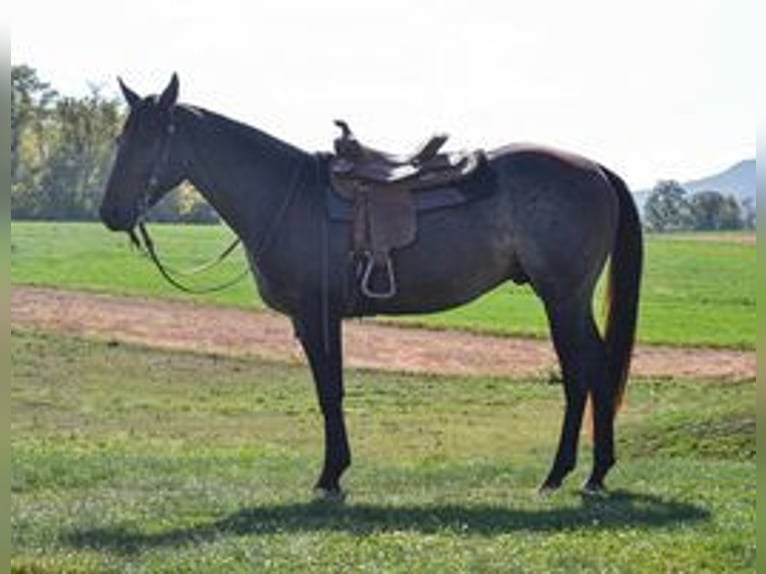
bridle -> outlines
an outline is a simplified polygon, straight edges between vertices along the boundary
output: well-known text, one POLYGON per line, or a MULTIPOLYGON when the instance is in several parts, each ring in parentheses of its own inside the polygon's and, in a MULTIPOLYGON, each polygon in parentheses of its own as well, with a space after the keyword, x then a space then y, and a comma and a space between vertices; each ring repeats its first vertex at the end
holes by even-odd
POLYGON ((222 283, 202 288, 189 287, 180 281, 177 277, 182 276, 190 277, 211 269, 225 260, 241 243, 238 237, 216 258, 205 264, 190 270, 176 270, 163 263, 158 254, 146 223, 146 216, 151 207, 158 192, 162 173, 168 166, 172 145, 172 139, 177 130, 171 110, 170 120, 165 130, 165 136, 161 151, 150 172, 145 191, 138 200, 138 214, 136 226, 128 231, 131 242, 143 255, 151 260, 165 280, 177 289, 190 294, 206 294, 223 290, 234 285, 246 277, 248 273, 247 268, 235 277, 222 283))
MULTIPOLYGON (((136 226, 128 231, 131 242, 141 253, 152 261, 164 279, 177 289, 190 294, 207 294, 224 290, 242 281, 251 272, 248 267, 234 277, 221 283, 201 288, 189 287, 179 280, 178 276, 192 276, 209 270, 221 263, 241 244, 241 239, 235 238, 221 254, 209 262, 189 270, 175 270, 162 262, 157 253, 154 242, 149 233, 146 222, 146 216, 153 203, 153 199, 159 191, 160 177, 169 162, 173 137, 177 130, 171 111, 171 118, 166 130, 166 134, 161 152, 151 170, 146 189, 139 200, 136 226)), ((269 228, 250 257, 251 267, 257 265, 271 242, 297 190, 302 170, 301 166, 294 168, 292 181, 284 200, 277 214, 272 220, 269 228)))

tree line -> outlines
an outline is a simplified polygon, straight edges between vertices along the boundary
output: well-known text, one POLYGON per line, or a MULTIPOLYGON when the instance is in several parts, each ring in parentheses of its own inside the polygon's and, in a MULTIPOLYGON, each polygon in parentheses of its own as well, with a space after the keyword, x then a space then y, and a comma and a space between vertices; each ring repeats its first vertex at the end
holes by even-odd
POLYGON ((755 229, 756 221, 756 202, 750 198, 741 203, 732 195, 726 195, 713 189, 690 194, 675 180, 662 180, 657 183, 650 194, 644 206, 644 225, 652 231, 665 232, 692 230, 698 231, 755 229))
MULTIPOLYGON (((97 220, 101 193, 111 162, 114 138, 118 134, 125 119, 126 109, 120 100, 104 96, 98 88, 92 86, 87 96, 75 97, 62 95, 47 82, 41 79, 34 68, 24 64, 12 66, 11 133, 11 214, 13 219, 97 220)), ((644 224, 651 230, 658 231, 738 229, 755 227, 755 205, 752 201, 741 204, 733 197, 712 190, 689 195, 678 182, 668 180, 657 182, 644 207, 644 224)), ((209 222, 219 221, 216 213, 189 184, 183 184, 152 210, 149 216, 154 220, 166 221, 209 222)))
MULTIPOLYGON (((13 219, 96 220, 103 186, 108 173, 114 148, 114 138, 118 134, 125 119, 126 109, 119 100, 105 96, 97 87, 91 86, 88 95, 76 97, 62 95, 47 82, 41 79, 34 68, 24 64, 11 66, 11 215, 13 219)), ((166 221, 217 222, 216 214, 189 185, 185 184, 173 192, 151 212, 152 219, 166 221)))

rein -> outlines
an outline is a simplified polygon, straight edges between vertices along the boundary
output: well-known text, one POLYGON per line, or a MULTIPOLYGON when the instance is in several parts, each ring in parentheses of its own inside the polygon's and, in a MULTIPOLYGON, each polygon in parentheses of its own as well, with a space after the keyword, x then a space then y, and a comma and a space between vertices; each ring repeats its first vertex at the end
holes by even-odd
POLYGON ((139 234, 133 229, 128 232, 132 243, 146 256, 153 262, 164 279, 174 287, 186 293, 193 294, 208 294, 224 290, 238 283, 248 275, 250 269, 245 269, 233 278, 222 283, 202 288, 193 288, 182 283, 174 276, 191 276, 206 271, 223 262, 241 242, 239 239, 234 240, 219 256, 210 262, 188 271, 176 271, 163 264, 157 253, 153 242, 145 223, 142 221, 137 224, 139 234))

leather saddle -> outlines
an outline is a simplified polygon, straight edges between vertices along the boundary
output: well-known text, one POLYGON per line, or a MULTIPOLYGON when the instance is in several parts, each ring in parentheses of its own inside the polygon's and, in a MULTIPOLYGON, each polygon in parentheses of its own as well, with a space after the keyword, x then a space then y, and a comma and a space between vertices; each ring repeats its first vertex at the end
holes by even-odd
POLYGON ((417 213, 422 202, 420 196, 432 195, 427 201, 435 205, 452 205, 463 202, 454 198, 455 189, 446 189, 444 193, 453 193, 453 199, 436 198, 428 191, 448 187, 466 178, 476 170, 480 162, 481 152, 461 152, 451 153, 439 151, 449 138, 443 134, 435 134, 410 155, 396 155, 363 145, 355 138, 345 121, 335 120, 342 133, 334 142, 335 154, 330 161, 330 180, 334 191, 352 205, 352 241, 354 254, 363 258, 364 264, 360 280, 360 289, 366 297, 374 299, 389 299, 397 293, 397 285, 391 253, 395 249, 404 247, 414 242, 417 235, 417 213))

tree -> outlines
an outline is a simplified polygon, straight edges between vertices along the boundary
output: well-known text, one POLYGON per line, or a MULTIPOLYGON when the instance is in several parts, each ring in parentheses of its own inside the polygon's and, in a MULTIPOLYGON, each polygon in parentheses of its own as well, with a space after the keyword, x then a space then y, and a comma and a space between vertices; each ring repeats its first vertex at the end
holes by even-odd
POLYGON ((11 199, 12 218, 91 219, 96 217, 100 191, 108 169, 113 138, 118 131, 123 118, 121 104, 115 100, 106 99, 93 87, 89 95, 81 98, 62 97, 45 82, 39 79, 35 70, 25 64, 12 67, 11 199))
POLYGON ((40 80, 35 70, 27 65, 12 66, 11 75, 11 204, 13 213, 20 212, 32 217, 39 211, 41 199, 39 181, 47 159, 47 149, 45 133, 49 122, 52 105, 59 94, 47 83, 40 80))
MULTIPOLYGON (((12 66, 11 147, 11 212, 13 218, 38 219, 96 219, 101 191, 109 170, 114 136, 119 132, 125 110, 119 101, 105 97, 92 85, 89 94, 83 97, 62 96, 38 77, 34 69, 25 65, 12 66)), ((189 186, 182 186, 151 212, 152 219, 165 221, 218 222, 217 213, 189 186)))
POLYGON ((695 230, 724 230, 739 229, 743 225, 739 203, 733 196, 725 196, 717 191, 710 190, 696 193, 690 199, 690 203, 693 220, 693 226, 695 230))
POLYGON ((95 217, 100 197, 100 191, 108 172, 112 151, 112 141, 120 126, 122 115, 117 102, 103 98, 97 89, 92 89, 89 96, 82 98, 64 97, 57 102, 53 115, 56 127, 50 135, 52 146, 45 175, 41 183, 49 216, 55 219, 91 219, 95 217))
POLYGON ((689 228, 693 219, 690 205, 684 189, 676 180, 660 180, 653 189, 646 202, 644 212, 646 225, 652 230, 660 232, 671 231, 676 231, 689 228))
POLYGON ((169 193, 148 213, 150 221, 196 223, 218 223, 220 219, 215 211, 189 182, 184 182, 177 188, 169 193))
POLYGON ((743 226, 748 229, 755 229, 757 216, 756 213, 756 203, 754 197, 747 197, 742 203, 742 213, 743 226))

